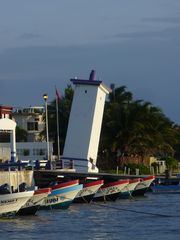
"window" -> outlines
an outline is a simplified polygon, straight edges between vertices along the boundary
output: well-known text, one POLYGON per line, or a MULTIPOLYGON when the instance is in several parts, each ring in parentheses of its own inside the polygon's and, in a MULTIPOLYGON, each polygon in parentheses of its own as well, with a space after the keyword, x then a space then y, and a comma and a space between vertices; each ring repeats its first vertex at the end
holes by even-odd
POLYGON ((27 130, 30 131, 38 131, 38 122, 27 122, 27 130))
POLYGON ((41 156, 45 155, 46 152, 45 149, 33 149, 33 154, 34 156, 38 155, 41 156))
POLYGON ((29 149, 24 149, 23 152, 24 157, 25 156, 29 156, 30 154, 30 153, 29 149))

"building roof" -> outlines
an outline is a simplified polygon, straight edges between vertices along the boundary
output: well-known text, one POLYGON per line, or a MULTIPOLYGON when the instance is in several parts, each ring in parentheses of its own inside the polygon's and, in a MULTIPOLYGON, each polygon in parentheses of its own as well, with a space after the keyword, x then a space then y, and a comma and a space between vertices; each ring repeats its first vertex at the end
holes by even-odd
POLYGON ((75 85, 83 85, 96 86, 100 86, 106 93, 110 93, 112 90, 110 88, 103 84, 103 82, 99 80, 88 80, 78 79, 74 78, 76 79, 70 79, 71 82, 75 85))

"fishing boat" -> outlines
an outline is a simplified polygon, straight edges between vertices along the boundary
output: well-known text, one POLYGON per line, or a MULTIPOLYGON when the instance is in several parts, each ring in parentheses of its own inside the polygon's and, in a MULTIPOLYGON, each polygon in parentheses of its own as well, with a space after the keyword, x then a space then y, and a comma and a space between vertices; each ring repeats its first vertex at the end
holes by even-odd
POLYGON ((91 201, 98 190, 104 183, 104 180, 96 180, 98 181, 93 181, 88 183, 84 183, 83 185, 83 189, 80 191, 79 192, 74 199, 74 201, 72 202, 79 203, 89 203, 91 201))
POLYGON ((33 196, 34 192, 35 191, 28 191, 24 192, 19 192, 15 193, 1 194, 0 197, 0 216, 9 215, 15 215, 22 206, 33 196))
POLYGON ((140 178, 134 178, 136 179, 131 179, 129 180, 129 184, 123 188, 119 195, 119 198, 126 199, 132 197, 132 194, 135 188, 140 182, 140 178))
POLYGON ((153 193, 171 193, 180 194, 180 184, 176 185, 170 185, 156 184, 158 185, 151 186, 151 189, 153 193))
POLYGON ((96 193, 93 198, 93 201, 114 201, 118 198, 120 193, 124 187, 128 185, 129 181, 130 180, 118 180, 120 181, 115 181, 107 183, 106 183, 100 187, 98 191, 96 193))
POLYGON ((24 164, 16 163, 7 163, 5 164, 0 164, 1 174, 3 177, 1 175, 1 180, 3 180, 8 179, 8 183, 4 183, 4 184, 0 186, 0 215, 15 215, 24 204, 33 196, 34 192, 34 190, 30 191, 20 191, 20 188, 16 189, 15 189, 16 184, 18 186, 19 184, 18 177, 17 178, 17 184, 13 181, 15 185, 11 182, 13 178, 11 176, 11 174, 16 173, 14 176, 14 179, 16 179, 16 176, 18 176, 18 168, 24 166, 24 164), (13 168, 13 171, 11 171, 11 168, 13 168))
POLYGON ((150 187, 150 186, 155 179, 155 176, 147 176, 149 177, 141 178, 139 183, 137 185, 132 193, 132 196, 143 196, 147 191, 150 187))
POLYGON ((51 193, 51 188, 41 188, 43 189, 39 189, 35 190, 33 195, 19 210, 16 214, 17 215, 35 215, 38 210, 46 197, 51 193))
POLYGON ((179 178, 162 178, 164 179, 160 178, 157 178, 156 181, 155 180, 151 186, 151 191, 154 193, 176 193, 174 194, 178 193, 179 195, 180 191, 180 182, 179 178))
POLYGON ((83 184, 79 184, 79 180, 72 180, 72 181, 61 183, 51 187, 52 189, 51 193, 45 198, 41 206, 40 205, 40 209, 65 209, 69 208, 70 204, 71 204, 78 193, 78 192, 82 190, 83 186, 83 184))

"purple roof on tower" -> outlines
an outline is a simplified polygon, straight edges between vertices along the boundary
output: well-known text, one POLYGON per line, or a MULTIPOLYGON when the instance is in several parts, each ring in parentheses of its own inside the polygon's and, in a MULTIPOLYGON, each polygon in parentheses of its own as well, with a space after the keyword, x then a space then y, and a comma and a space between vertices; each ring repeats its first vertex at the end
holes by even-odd
POLYGON ((71 82, 76 85, 77 84, 92 85, 99 85, 103 82, 95 79, 96 77, 96 71, 94 70, 92 70, 89 77, 89 80, 81 79, 73 78, 75 79, 70 79, 71 82))

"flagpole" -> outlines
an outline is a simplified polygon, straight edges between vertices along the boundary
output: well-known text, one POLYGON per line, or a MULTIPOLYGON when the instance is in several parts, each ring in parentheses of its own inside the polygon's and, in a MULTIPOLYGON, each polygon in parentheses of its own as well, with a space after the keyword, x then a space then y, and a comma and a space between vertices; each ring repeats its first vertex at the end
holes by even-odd
POLYGON ((58 98, 56 95, 56 114, 57 128, 57 140, 58 154, 58 160, 60 160, 60 141, 59 126, 59 116, 58 111, 59 113, 58 108, 58 98))
POLYGON ((50 154, 49 141, 49 137, 48 122, 48 109, 47 105, 48 95, 46 94, 44 94, 43 97, 45 101, 45 107, 46 121, 46 135, 47 149, 47 159, 48 161, 52 159, 50 159, 50 154))

